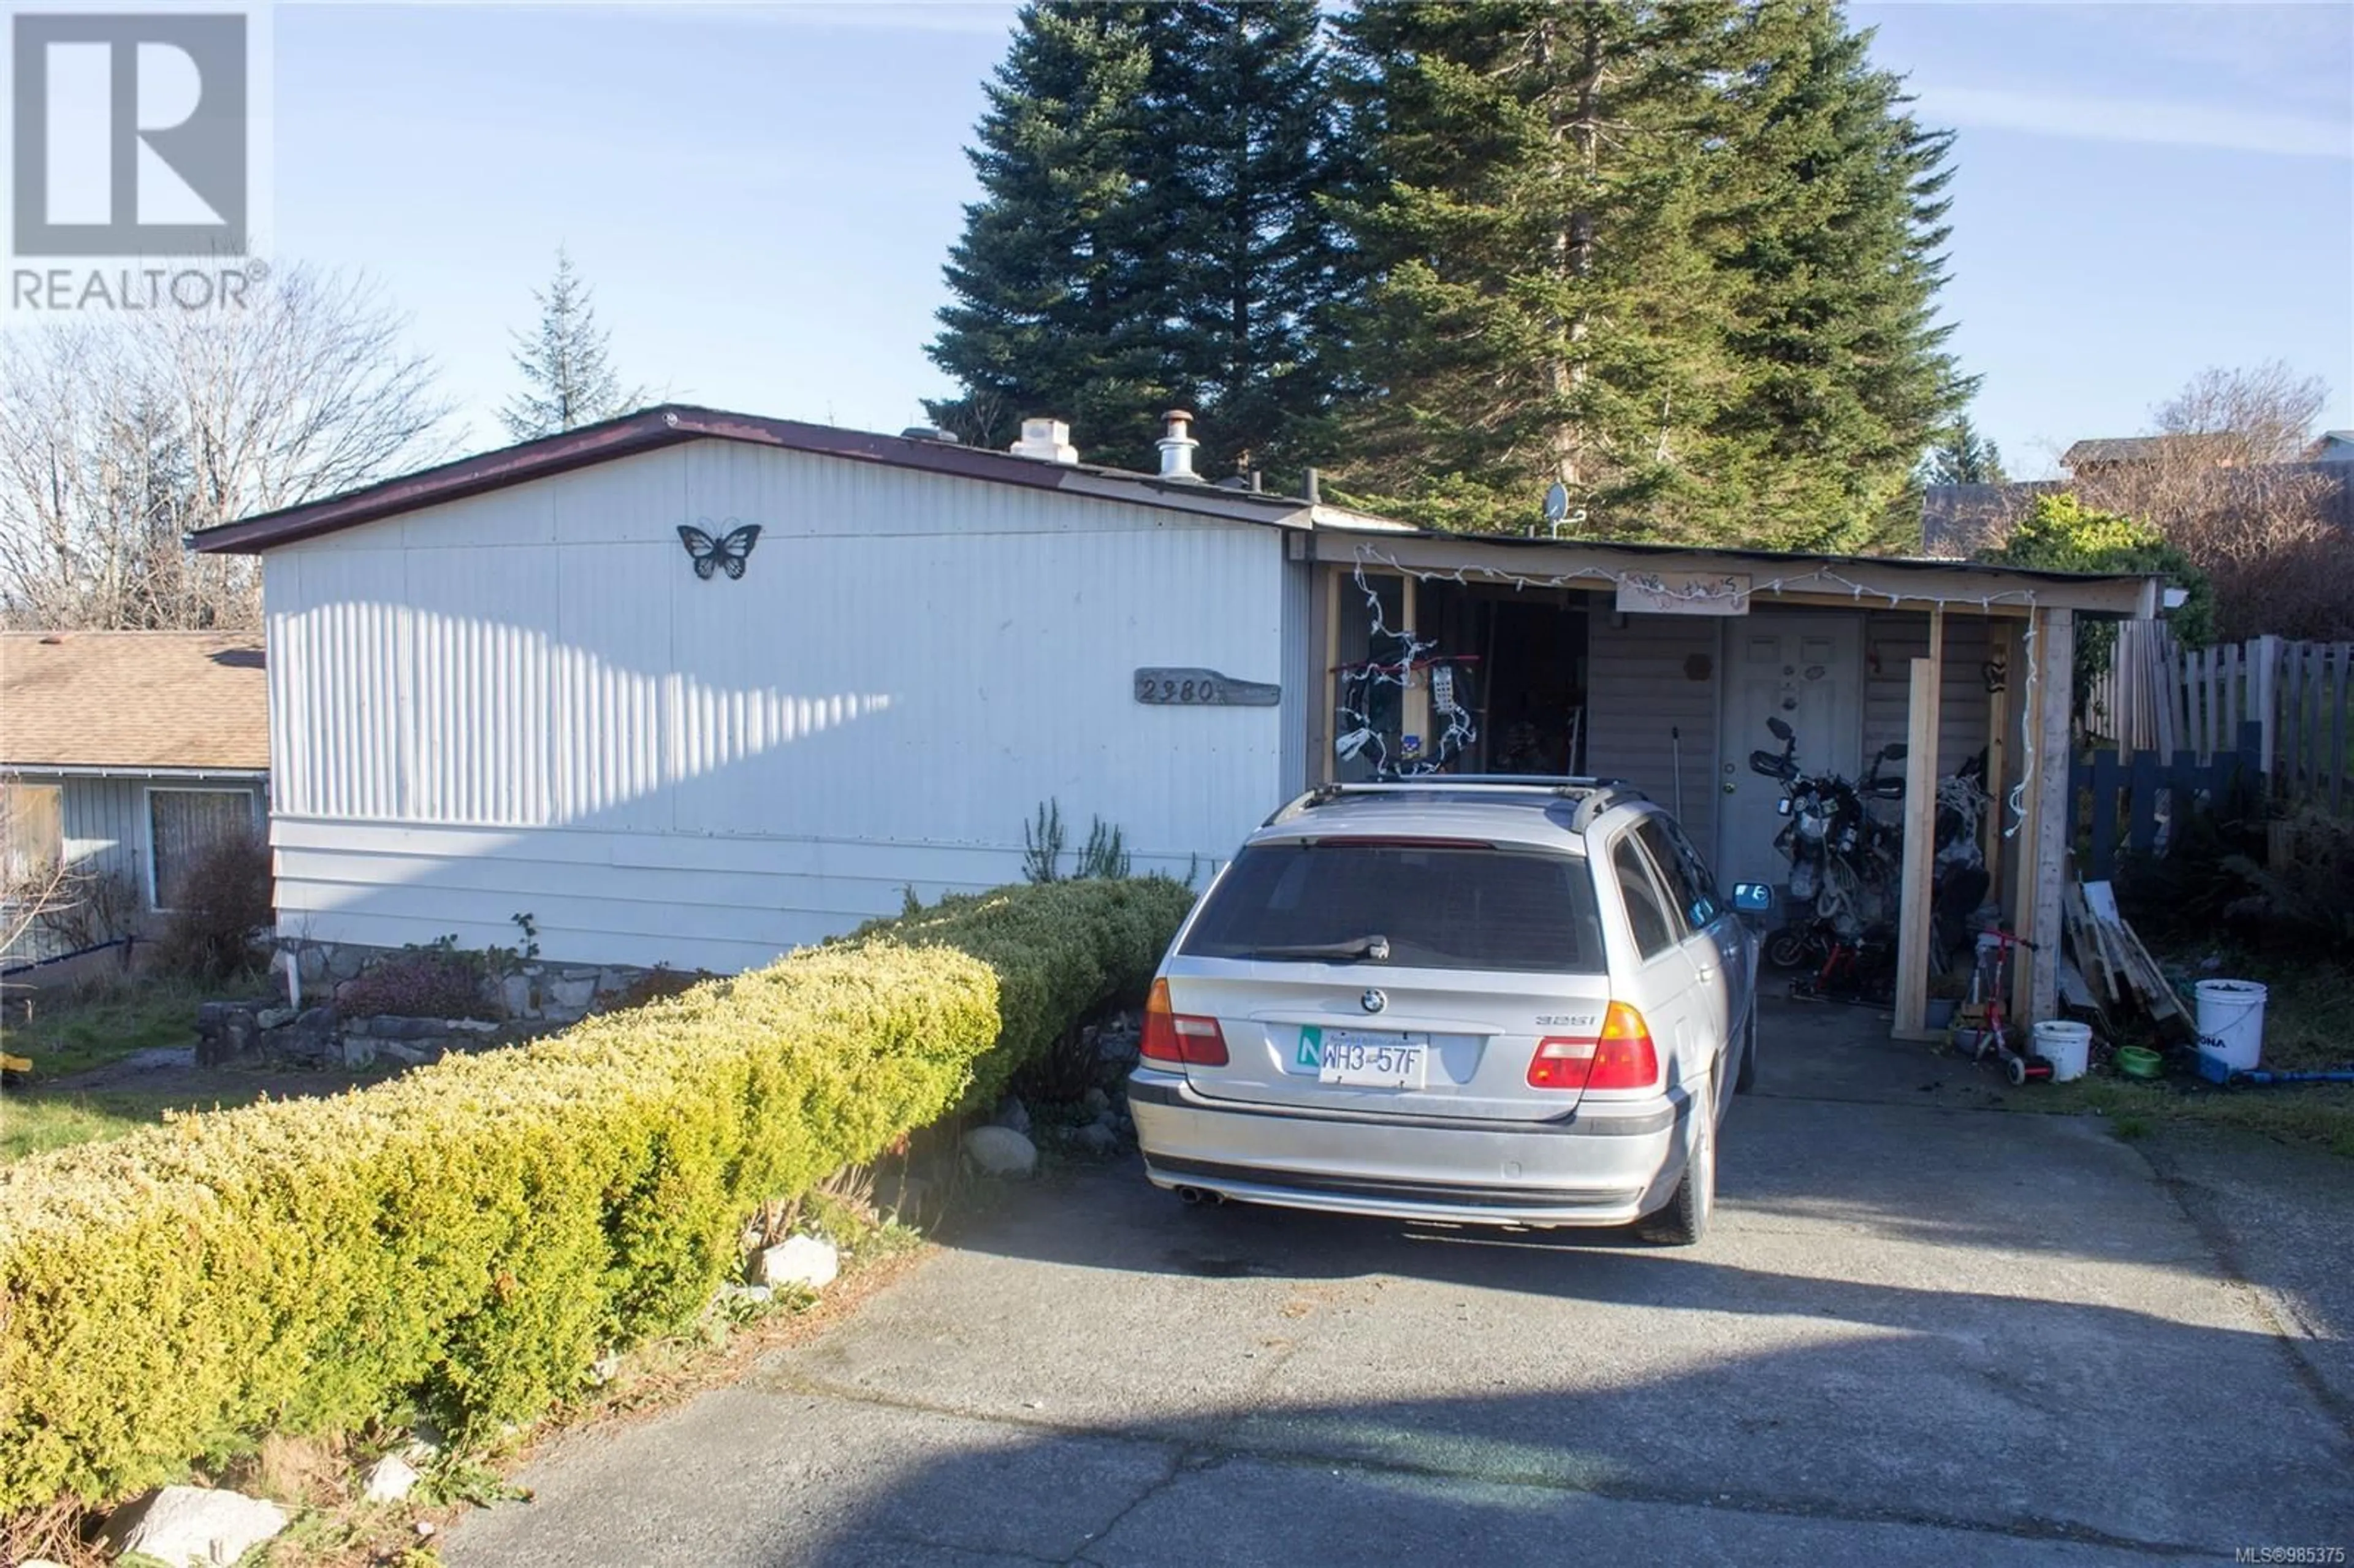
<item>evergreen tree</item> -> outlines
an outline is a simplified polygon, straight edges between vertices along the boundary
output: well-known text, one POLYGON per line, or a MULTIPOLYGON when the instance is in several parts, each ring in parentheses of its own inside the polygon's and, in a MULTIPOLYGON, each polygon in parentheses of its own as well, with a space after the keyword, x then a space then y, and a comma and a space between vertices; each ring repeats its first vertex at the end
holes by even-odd
POLYGON ((1727 360, 1735 376, 1710 427, 1725 447, 1721 478, 1764 530, 1763 541, 1791 548, 1851 550, 1870 545, 1923 449, 1973 389, 1940 347, 1950 328, 1934 323, 1933 300, 1942 280, 1950 133, 1925 132, 1904 112, 1901 81, 1869 65, 1869 33, 1849 31, 1835 0, 1766 0, 1748 8, 1729 44, 1734 62, 1712 138, 1724 147, 1709 231, 1732 289, 1727 360))
POLYGON ((1999 449, 1993 440, 1981 435, 1966 415, 1941 434, 1925 458, 1920 472, 1923 484, 1982 484, 2008 482, 1999 449))
POLYGON ((526 383, 500 410, 500 418, 513 440, 527 440, 622 415, 644 405, 649 396, 644 387, 624 387, 610 362, 608 334, 596 322, 590 291, 575 271, 564 249, 558 248, 555 273, 546 291, 533 291, 541 316, 534 334, 514 333, 514 362, 526 383))
POLYGON ((1341 207, 1373 271, 1351 344, 1362 398, 1345 476, 1387 508, 1455 526, 1525 528, 1554 479, 1585 512, 1583 531, 1808 548, 1859 548, 1882 539, 1919 451, 1966 396, 1930 313, 1939 281, 1946 142, 1903 114, 1900 83, 1867 66, 1867 36, 1850 34, 1830 0, 1600 0, 1573 6, 1520 0, 1480 6, 1367 3, 1344 21, 1351 96, 1368 176, 1341 207))
POLYGON ((942 329, 927 354, 964 389, 960 397, 926 403, 931 418, 970 443, 1002 449, 1026 415, 1069 418, 1084 457, 1137 462, 1158 432, 1157 417, 1172 397, 1156 343, 1160 324, 1137 261, 1145 243, 1137 186, 1144 163, 1142 104, 1150 76, 1147 5, 1034 0, 1022 8, 1012 48, 987 90, 989 104, 968 155, 982 186, 944 272, 955 300, 938 313, 942 329))
POLYGON ((1430 0, 1365 4, 1343 21, 1349 96, 1365 175, 1341 209, 1372 275, 1363 307, 1351 322, 1359 414, 1351 421, 1349 480, 1389 509, 1449 526, 1521 528, 1535 521, 1542 494, 1557 479, 1585 513, 1585 531, 1655 531, 1706 490, 1706 431, 1724 387, 1725 286, 1698 235, 1706 211, 1708 83, 1732 18, 1730 0, 1558 5, 1526 0, 1468 6, 1430 0))
POLYGON ((1322 314, 1336 288, 1331 227, 1319 198, 1333 175, 1333 119, 1317 0, 1173 0, 1149 12, 1151 70, 1141 149, 1146 160, 1140 189, 1150 241, 1141 260, 1161 331, 1165 380, 1198 414, 1202 471, 1214 473, 1238 466, 1289 468, 1314 456, 1302 450, 1301 433, 1330 404, 1331 374, 1322 348, 1331 324, 1322 314))

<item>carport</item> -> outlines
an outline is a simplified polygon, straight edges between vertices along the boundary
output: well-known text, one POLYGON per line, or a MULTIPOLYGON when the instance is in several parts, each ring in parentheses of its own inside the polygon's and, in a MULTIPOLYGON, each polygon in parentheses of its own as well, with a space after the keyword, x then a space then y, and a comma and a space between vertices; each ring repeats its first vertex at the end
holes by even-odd
POLYGON ((1801 762, 1854 778, 1884 744, 1906 744, 1895 1033, 1924 1037, 1936 781, 1983 747, 1991 807, 1982 826, 1988 875, 2011 928, 2036 947, 2016 972, 2012 1006, 2021 1018, 2052 1017, 2057 997, 2075 638, 2079 620, 2152 617, 2159 601, 2157 578, 2033 571, 1956 562, 1440 534, 1319 508, 1314 530, 1290 543, 1314 565, 1310 634, 1327 677, 1323 700, 1305 705, 1317 779, 1359 778, 1378 762, 1420 762, 1451 771, 1577 772, 1625 779, 1675 810, 1726 876, 1781 880, 1767 822, 1779 790, 1744 766, 1749 748, 1771 745, 1765 720, 1777 715, 1798 729, 1801 762))

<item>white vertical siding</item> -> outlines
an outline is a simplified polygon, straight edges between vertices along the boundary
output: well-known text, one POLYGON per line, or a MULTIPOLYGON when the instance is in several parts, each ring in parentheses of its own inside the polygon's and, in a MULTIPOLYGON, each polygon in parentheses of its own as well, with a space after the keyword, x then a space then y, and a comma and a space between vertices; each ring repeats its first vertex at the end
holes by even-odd
POLYGON ((1673 810, 1676 749, 1680 743, 1684 797, 1681 821, 1696 844, 1716 843, 1716 768, 1721 622, 1712 617, 1632 614, 1621 629, 1606 606, 1592 616, 1588 639, 1589 673, 1587 767, 1596 776, 1623 779, 1673 810))
POLYGON ((1279 713, 1283 747, 1280 772, 1280 793, 1288 798, 1307 789, 1310 771, 1308 750, 1311 705, 1320 700, 1324 686, 1319 650, 1311 644, 1311 607, 1318 570, 1310 561, 1286 559, 1283 564, 1282 652, 1279 677, 1282 686, 1279 713))
POLYGON ((1130 672, 1138 664, 1196 664, 1291 686, 1306 616, 1288 592, 1278 530, 714 440, 627 459, 288 547, 271 556, 268 579, 281 910, 316 937, 359 941, 507 939, 510 914, 531 911, 550 958, 739 967, 896 906, 906 884, 927 895, 1017 878, 1023 821, 1051 797, 1082 837, 1091 815, 1120 825, 1141 869, 1224 857, 1305 767, 1280 708, 1157 708, 1134 702, 1130 672), (679 524, 763 528, 743 579, 697 578, 675 535, 679 524))

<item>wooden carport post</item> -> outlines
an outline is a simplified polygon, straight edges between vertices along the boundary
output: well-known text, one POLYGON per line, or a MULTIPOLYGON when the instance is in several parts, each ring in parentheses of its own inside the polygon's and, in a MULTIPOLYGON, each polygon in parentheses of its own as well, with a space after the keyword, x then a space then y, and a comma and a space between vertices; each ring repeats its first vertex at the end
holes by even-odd
POLYGON ((2034 749, 2018 877, 2017 935, 2037 946, 2014 956, 2011 1016, 2022 1025, 2057 1016, 2062 906, 2068 852, 2073 836, 2070 779, 2072 760, 2070 724, 2073 694, 2073 610, 2065 607, 2031 610, 2032 646, 2036 680, 2034 698, 2024 715, 2034 749))
POLYGON ((1944 606, 1936 605, 1929 613, 1928 656, 1911 661, 1905 787, 1903 804, 1897 981, 1893 1036, 1901 1040, 1931 1040, 1940 1037, 1925 1027, 1931 916, 1944 641, 1944 606))

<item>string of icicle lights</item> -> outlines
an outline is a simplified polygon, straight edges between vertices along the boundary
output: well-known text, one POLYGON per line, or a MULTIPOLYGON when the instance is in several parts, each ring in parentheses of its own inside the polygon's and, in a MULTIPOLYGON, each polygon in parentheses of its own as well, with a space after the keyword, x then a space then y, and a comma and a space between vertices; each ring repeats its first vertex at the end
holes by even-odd
MULTIPOLYGON (((1409 567, 1377 546, 1358 545, 1352 575, 1359 590, 1365 594, 1376 630, 1384 627, 1378 598, 1366 581, 1366 567, 1379 567, 1417 581, 1445 581, 1467 588, 1476 582, 1511 587, 1515 591, 1567 589, 1593 585, 1631 586, 1652 598, 1696 602, 1723 597, 1701 585, 1672 587, 1656 574, 1584 566, 1558 573, 1530 575, 1490 566, 1461 566, 1449 570, 1409 567)), ((2038 602, 2032 588, 2009 589, 1991 594, 1944 594, 1925 590, 1899 593, 1867 588, 1824 563, 1750 587, 1744 598, 1792 588, 1845 588, 1857 600, 1886 599, 1892 609, 1909 602, 1937 606, 1973 605, 1987 612, 1999 603, 2019 603, 2032 610, 2038 602)), ((2014 838, 2025 818, 2025 803, 2039 765, 2033 725, 2021 723, 2022 771, 2005 796, 2009 821, 2001 831, 2005 839, 2014 838)), ((2022 652, 2026 668, 2022 716, 2033 713, 2038 683, 2037 621, 2029 615, 2022 652)))

